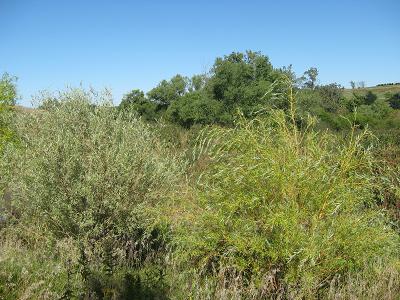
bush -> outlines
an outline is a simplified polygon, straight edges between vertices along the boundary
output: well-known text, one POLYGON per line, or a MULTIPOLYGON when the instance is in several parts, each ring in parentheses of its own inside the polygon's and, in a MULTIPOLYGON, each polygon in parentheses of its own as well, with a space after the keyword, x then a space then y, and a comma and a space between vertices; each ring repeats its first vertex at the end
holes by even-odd
POLYGON ((343 101, 343 89, 339 84, 333 83, 332 84, 321 86, 318 87, 317 90, 321 98, 321 104, 324 109, 329 112, 337 112, 341 106, 343 101))
POLYGON ((166 112, 167 118, 171 121, 180 125, 184 127, 190 127, 195 124, 209 124, 216 123, 221 113, 222 108, 222 104, 216 100, 210 99, 206 96, 204 92, 193 92, 183 96, 178 100, 174 101, 169 107, 166 112))
POLYGON ((118 108, 122 111, 126 113, 127 112, 136 113, 140 116, 147 121, 154 121, 160 118, 161 114, 165 111, 156 103, 151 101, 145 97, 144 93, 140 90, 134 90, 124 96, 118 108))
POLYGON ((376 101, 371 105, 361 105, 356 108, 355 112, 352 117, 355 123, 359 125, 363 128, 369 125, 374 127, 385 126, 384 120, 388 120, 387 119, 392 111, 393 110, 385 100, 381 99, 376 101))
POLYGON ((377 95, 370 91, 368 91, 364 97, 365 101, 366 106, 367 105, 370 105, 374 103, 377 99, 378 98, 377 95))
POLYGON ((136 293, 149 295, 151 289, 163 295, 163 255, 168 238, 166 225, 156 222, 157 206, 168 200, 172 192, 178 188, 183 170, 183 165, 178 157, 174 157, 149 126, 132 116, 129 121, 110 106, 109 101, 102 96, 79 90, 72 90, 61 94, 56 98, 59 104, 47 111, 38 111, 19 117, 17 127, 22 139, 21 147, 17 149, 10 147, 6 152, 7 159, 4 163, 10 172, 8 186, 12 193, 12 206, 8 211, 7 219, 8 225, 3 229, 0 256, 0 298, 8 294, 20 297, 29 291, 33 293, 31 298, 40 298, 45 294, 69 297, 118 297, 131 288, 136 293), (23 249, 25 254, 31 261, 20 259, 19 247, 23 249), (20 273, 18 268, 30 273, 21 278, 12 279, 20 273), (10 255, 10 245, 21 245, 10 255), (49 261, 43 264, 35 264, 45 258, 49 261), (98 99, 96 105, 91 104, 98 99))
MULTIPOLYGON (((177 251, 175 258, 176 264, 187 290, 195 298, 247 298, 255 299, 276 297, 297 298, 314 298, 328 294, 330 287, 334 282, 339 290, 350 283, 345 279, 360 274, 369 276, 368 287, 379 275, 376 266, 378 261, 395 268, 394 277, 399 283, 399 236, 390 226, 384 214, 375 204, 375 181, 372 168, 373 162, 370 151, 362 146, 362 142, 368 131, 357 136, 353 133, 346 144, 341 146, 339 139, 328 133, 317 133, 311 130, 302 133, 297 130, 292 114, 290 123, 283 112, 278 111, 269 119, 257 118, 250 122, 244 121, 233 129, 215 128, 199 144, 200 152, 208 154, 211 160, 209 169, 204 172, 190 210, 182 219, 182 230, 176 235, 177 251)), ((387 283, 384 278, 381 287, 387 283)))
POLYGON ((394 94, 389 97, 389 102, 390 106, 394 109, 400 109, 400 92, 394 94))

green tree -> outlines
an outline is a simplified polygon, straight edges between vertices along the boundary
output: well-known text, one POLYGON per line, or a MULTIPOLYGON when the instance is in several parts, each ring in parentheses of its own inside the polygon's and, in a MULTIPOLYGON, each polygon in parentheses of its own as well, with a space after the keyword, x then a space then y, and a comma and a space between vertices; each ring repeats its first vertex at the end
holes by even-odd
POLYGON ((145 120, 150 121, 154 121, 160 117, 160 106, 156 102, 152 101, 145 96, 144 92, 138 89, 134 89, 129 93, 124 96, 119 106, 119 110, 123 112, 136 112, 140 116, 142 116, 145 120))
POLYGON ((221 113, 222 107, 221 102, 208 98, 206 94, 202 92, 196 91, 185 95, 178 100, 173 102, 169 107, 166 112, 168 119, 185 127, 189 127, 195 124, 209 124, 218 122, 221 113))
POLYGON ((188 79, 178 74, 176 75, 168 81, 166 80, 161 81, 158 86, 154 88, 147 93, 148 98, 162 108, 166 109, 172 102, 176 100, 187 92, 188 79))
POLYGON ((337 111, 341 105, 343 98, 343 89, 340 85, 335 83, 330 84, 318 87, 317 90, 321 98, 321 104, 324 108, 325 109, 330 112, 337 112, 337 111))
POLYGON ((265 107, 268 100, 265 96, 268 91, 276 87, 276 83, 283 75, 282 71, 274 69, 267 56, 263 55, 259 52, 248 51, 245 53, 232 53, 222 58, 217 58, 211 71, 211 75, 205 87, 210 97, 222 103, 227 122, 232 122, 232 117, 239 107, 246 116, 250 116, 253 112, 265 107))
POLYGON ((315 89, 317 80, 317 77, 319 73, 317 69, 318 68, 312 67, 303 73, 305 74, 303 75, 306 81, 305 84, 306 87, 311 89, 315 89))
POLYGON ((279 69, 282 73, 286 75, 287 79, 288 77, 290 81, 294 83, 298 83, 298 79, 299 80, 296 76, 295 72, 293 71, 293 67, 291 63, 288 67, 284 66, 283 67, 279 69))
POLYGON ((145 97, 144 92, 138 89, 134 89, 136 90, 133 90, 124 96, 119 106, 121 110, 122 109, 126 109, 132 106, 136 105, 141 104, 146 101, 145 97))
POLYGON ((207 76, 205 75, 193 75, 189 83, 189 90, 190 92, 194 91, 198 91, 203 89, 205 85, 207 80, 207 76))

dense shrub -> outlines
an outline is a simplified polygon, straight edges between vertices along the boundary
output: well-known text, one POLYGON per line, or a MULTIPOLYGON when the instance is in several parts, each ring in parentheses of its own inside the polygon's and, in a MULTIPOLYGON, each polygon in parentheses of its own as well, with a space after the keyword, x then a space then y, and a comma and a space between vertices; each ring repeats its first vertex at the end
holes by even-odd
POLYGON ((171 121, 184 127, 190 127, 196 124, 210 124, 217 123, 219 119, 222 109, 221 103, 213 99, 209 99, 205 93, 201 92, 193 92, 185 95, 178 100, 172 103, 166 111, 167 119, 171 121))
POLYGON ((377 127, 381 127, 385 125, 384 120, 387 119, 392 111, 392 109, 388 103, 382 99, 378 99, 373 104, 369 105, 361 105, 354 110, 356 111, 352 114, 352 118, 355 123, 363 127, 370 126, 377 127))
POLYGON ((57 98, 58 104, 50 110, 21 115, 16 124, 22 139, 21 147, 17 149, 10 147, 6 150, 7 161, 3 162, 10 172, 8 187, 12 192, 12 200, 7 217, 8 226, 3 227, 0 256, 0 298, 9 295, 19 298, 30 292, 32 298, 80 297, 117 298, 126 293, 133 293, 147 295, 163 294, 163 254, 165 250, 167 227, 154 221, 158 205, 168 200, 172 192, 178 190, 183 168, 179 159, 173 156, 148 126, 133 116, 128 118, 117 113, 102 96, 78 90, 61 93, 57 98), (98 99, 96 106, 91 104, 98 99))
POLYGON ((365 101, 364 99, 366 105, 370 105, 374 103, 377 99, 377 95, 370 91, 368 91, 364 97, 365 101))
POLYGON ((331 112, 337 112, 340 108, 343 102, 343 88, 339 85, 335 83, 332 83, 332 84, 321 86, 317 88, 317 90, 321 99, 320 102, 322 106, 326 111, 331 112))
POLYGON ((139 90, 134 90, 129 93, 125 95, 121 102, 119 106, 119 110, 123 111, 125 113, 129 112, 133 113, 133 112, 145 119, 147 121, 154 121, 160 118, 160 117, 163 112, 161 108, 157 103, 149 101, 145 96, 143 92, 139 90))
POLYGON ((396 93, 390 96, 388 101, 389 101, 390 106, 394 109, 400 109, 400 93, 396 93))
POLYGON ((369 150, 361 145, 368 131, 359 135, 351 134, 347 143, 343 144, 334 136, 328 133, 319 133, 309 130, 301 133, 294 124, 294 114, 287 122, 287 116, 278 110, 271 119, 257 118, 250 122, 246 121, 231 129, 215 128, 199 144, 200 153, 207 154, 210 160, 209 168, 204 172, 190 207, 182 219, 182 228, 176 236, 177 250, 175 256, 176 264, 188 293, 195 298, 250 298, 255 299, 276 297, 299 298, 327 297, 333 284, 337 290, 348 289, 355 276, 361 275, 358 284, 354 284, 353 295, 368 296, 369 291, 392 297, 400 292, 397 287, 399 276, 399 236, 390 226, 384 214, 376 205, 374 190, 376 185, 373 169, 373 159, 369 150), (381 263, 393 269, 391 277, 382 278, 379 284, 372 283, 379 277, 378 267, 381 263), (372 291, 379 285, 379 291, 372 291))

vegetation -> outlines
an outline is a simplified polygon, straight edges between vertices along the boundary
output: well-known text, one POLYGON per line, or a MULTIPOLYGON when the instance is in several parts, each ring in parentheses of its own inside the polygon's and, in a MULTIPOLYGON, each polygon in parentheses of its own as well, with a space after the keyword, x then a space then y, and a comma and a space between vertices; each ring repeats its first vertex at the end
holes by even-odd
MULTIPOLYGON (((233 298, 256 299, 276 297, 307 299, 326 295, 333 284, 345 284, 348 277, 360 273, 382 279, 382 270, 374 269, 381 263, 388 266, 399 265, 399 235, 389 226, 389 221, 376 205, 374 191, 375 180, 372 168, 373 163, 370 151, 361 145, 368 132, 356 136, 352 135, 347 143, 340 143, 335 136, 328 133, 319 134, 311 130, 300 132, 294 123, 286 121, 283 112, 273 112, 271 119, 257 118, 250 122, 245 121, 232 129, 215 128, 206 136, 219 139, 207 153, 211 159, 210 167, 204 174, 196 194, 195 211, 187 209, 181 230, 177 236, 179 249, 176 255, 183 272, 190 266, 194 269, 185 280, 191 284, 187 287, 193 298, 233 298)), ((370 296, 372 291, 367 289, 356 296, 370 296)))
POLYGON ((373 88, 360 88, 347 90, 335 83, 324 85, 318 85, 318 70, 314 67, 309 68, 301 77, 296 77, 290 66, 282 68, 274 68, 267 57, 259 52, 248 51, 244 53, 232 53, 221 58, 217 58, 213 66, 207 74, 201 75, 195 75, 189 79, 178 74, 169 80, 163 80, 160 84, 145 95, 143 91, 135 90, 125 95, 119 106, 120 110, 136 112, 146 120, 151 121, 163 119, 189 129, 192 125, 219 124, 226 126, 233 126, 236 114, 239 109, 248 119, 267 107, 281 109, 287 109, 287 102, 276 96, 283 92, 285 88, 281 82, 288 76, 295 84, 298 95, 300 116, 305 117, 310 113, 321 120, 320 126, 337 130, 349 129, 354 123, 363 128, 367 126, 377 130, 400 130, 398 97, 400 90, 397 85, 380 86, 373 88))
MULTIPOLYGON (((121 297, 136 285, 141 285, 144 294, 149 285, 156 285, 162 275, 162 264, 151 270, 155 275, 140 272, 159 259, 165 249, 165 225, 156 223, 154 215, 158 204, 167 201, 181 181, 183 166, 178 157, 170 154, 163 143, 159 141, 148 125, 135 118, 126 121, 126 116, 117 114, 103 98, 80 90, 74 90, 58 95, 59 105, 52 110, 33 114, 21 115, 15 123, 22 141, 18 149, 11 147, 6 150, 6 159, 2 164, 11 171, 7 181, 8 189, 12 191, 12 201, 7 213, 1 241, 0 295, 15 298, 27 297, 32 299, 69 297, 121 297), (91 105, 94 100, 99 100, 96 108, 91 105)), ((162 287, 156 292, 162 294, 162 287)))
POLYGON ((394 82, 390 83, 379 84, 376 86, 385 86, 396 85, 400 85, 400 82, 392 83, 394 82))
POLYGON ((13 130, 9 127, 13 124, 11 124, 11 120, 13 116, 13 108, 16 102, 17 94, 15 82, 16 78, 9 75, 10 74, 4 73, 0 79, 0 156, 6 143, 11 142, 14 138, 13 130))
POLYGON ((354 90, 352 89, 345 89, 343 94, 347 97, 351 96, 353 92, 359 92, 364 93, 368 91, 372 92, 378 96, 378 98, 384 98, 387 93, 393 94, 399 92, 400 92, 400 83, 396 84, 391 84, 385 85, 381 84, 374 87, 358 88, 354 90))
MULTIPOLYGON (((120 109, 127 109, 136 111, 146 119, 151 120, 163 116, 168 120, 186 127, 196 124, 211 124, 215 123, 229 125, 233 124, 235 114, 238 108, 248 117, 257 111, 264 108, 270 100, 268 91, 272 89, 277 92, 281 91, 280 80, 286 72, 282 70, 274 69, 268 58, 260 53, 249 51, 245 53, 233 53, 222 58, 217 58, 210 72, 211 76, 201 75, 196 75, 189 79, 178 74, 168 81, 164 80, 156 87, 148 92, 146 96, 140 90, 134 90, 126 95, 121 101, 120 109)), ((276 103, 274 105, 281 106, 285 103, 276 103)))
POLYGON ((4 74, 0 84, 1 155, 0 163, 0 299, 397 299, 400 295, 400 116, 399 93, 358 88, 347 90, 335 83, 318 85, 318 70, 312 67, 298 79, 290 67, 274 68, 267 57, 257 52, 248 51, 217 58, 209 73, 188 78, 180 75, 163 81, 147 93, 137 89, 125 95, 119 106, 113 106, 109 93, 72 89, 53 95, 41 95, 39 109, 27 110, 15 109, 17 95, 15 78, 4 74))

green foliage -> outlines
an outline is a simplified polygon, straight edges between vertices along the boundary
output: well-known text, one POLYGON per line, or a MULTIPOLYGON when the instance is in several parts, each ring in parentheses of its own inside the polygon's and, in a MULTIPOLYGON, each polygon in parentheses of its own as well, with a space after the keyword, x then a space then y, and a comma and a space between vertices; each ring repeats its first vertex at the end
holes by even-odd
MULTIPOLYGON (((271 90, 276 82, 283 77, 282 72, 275 70, 267 57, 258 52, 247 51, 245 54, 241 53, 233 53, 222 58, 217 58, 211 71, 211 77, 207 82, 206 89, 213 99, 221 102, 226 113, 229 117, 228 122, 232 123, 234 114, 239 107, 247 117, 251 116, 256 111, 266 106, 268 100, 266 97, 267 92, 271 90)), ((281 103, 275 103, 278 107, 281 103)), ((275 86, 276 91, 280 90, 275 86)))
POLYGON ((246 118, 251 119, 261 111, 275 108, 287 110, 287 102, 278 96, 283 93, 285 88, 282 84, 285 78, 290 78, 299 95, 299 116, 298 125, 302 127, 301 120, 310 114, 320 119, 319 128, 328 128, 336 130, 348 129, 354 123, 364 127, 368 125, 374 130, 384 128, 388 130, 399 123, 399 117, 385 107, 381 100, 385 98, 393 109, 399 109, 398 93, 395 85, 363 89, 364 82, 357 83, 361 86, 355 90, 356 83, 351 80, 352 90, 347 90, 335 83, 324 85, 317 85, 318 69, 314 67, 310 68, 298 79, 291 66, 279 68, 274 68, 267 57, 259 52, 247 51, 243 53, 236 52, 217 58, 209 72, 205 74, 195 75, 190 78, 185 77, 178 74, 169 80, 162 81, 145 95, 141 90, 135 90, 124 96, 119 107, 125 111, 133 111, 148 121, 166 120, 184 127, 188 127, 198 124, 218 124, 226 126, 233 126, 237 111, 240 110, 246 118), (385 92, 395 93, 384 96, 385 92))
POLYGON ((202 82, 203 78, 200 76, 193 76, 192 81, 178 74, 168 81, 164 80, 156 87, 149 91, 146 97, 141 90, 132 90, 131 92, 124 96, 119 106, 119 109, 128 112, 136 112, 139 116, 143 116, 144 119, 148 121, 155 121, 164 115, 166 109, 172 104, 179 99, 189 91, 194 91, 201 88, 203 83, 202 82))
POLYGON ((15 78, 5 74, 0 81, 0 197, 0 228, 0 299, 280 299, 397 299, 400 294, 400 217, 398 211, 400 200, 399 162, 400 136, 399 94, 383 94, 388 88, 349 91, 337 84, 317 85, 318 70, 312 67, 299 79, 290 67, 274 69, 267 57, 258 52, 247 51, 217 58, 209 74, 189 78, 178 75, 162 82, 146 94, 140 90, 133 90, 124 96, 118 108, 113 107, 109 94, 74 89, 55 95, 42 94, 39 110, 14 109, 16 95, 15 78), (21 143, 10 143, 17 135, 21 143), (320 120, 314 128, 314 116, 320 120), (362 128, 373 129, 374 135, 362 128))
POLYGON ((352 98, 348 101, 347 106, 347 107, 350 111, 354 111, 356 107, 363 105, 371 105, 378 99, 377 95, 370 91, 369 90, 366 94, 354 93, 353 92, 352 98))
POLYGON ((366 105, 370 105, 374 103, 377 99, 377 95, 370 91, 368 91, 364 98, 365 99, 364 102, 366 105))
POLYGON ((148 121, 154 121, 160 117, 160 107, 154 102, 149 101, 145 96, 143 91, 139 90, 132 90, 131 92, 124 96, 119 106, 119 109, 129 114, 131 112, 136 112, 138 115, 143 116, 144 119, 148 121))
POLYGON ((364 99, 365 98, 361 95, 356 93, 353 93, 350 99, 347 99, 346 104, 346 108, 347 108, 349 112, 354 112, 355 109, 359 106, 365 104, 364 99))
POLYGON ((12 106, 16 104, 17 93, 16 86, 15 81, 16 83, 16 77, 11 76, 7 73, 4 73, 1 78, 0 81, 0 105, 5 105, 12 106))
POLYGON ((164 80, 156 87, 147 93, 149 99, 162 107, 168 107, 172 102, 176 100, 180 97, 184 95, 187 90, 187 78, 184 77, 178 74, 172 78, 168 81, 164 80))
POLYGON ((382 86, 389 86, 396 85, 400 85, 400 82, 395 82, 397 83, 392 82, 391 83, 387 83, 379 84, 376 85, 377 87, 382 86))
POLYGON ((319 73, 317 69, 318 68, 312 67, 305 71, 303 75, 304 80, 306 80, 304 84, 306 88, 315 89, 316 85, 317 77, 319 73))
POLYGON ((381 260, 386 264, 399 266, 399 236, 389 225, 382 211, 375 206, 373 160, 370 151, 362 146, 363 140, 369 133, 364 131, 360 136, 352 133, 345 145, 330 133, 317 133, 310 129, 300 133, 295 124, 294 111, 288 116, 278 110, 271 119, 257 118, 250 122, 242 121, 234 128, 215 128, 199 142, 199 152, 207 155, 211 160, 210 165, 203 175, 195 195, 197 207, 191 209, 182 219, 182 228, 176 236, 178 251, 175 256, 181 272, 191 279, 187 287, 194 294, 207 290, 207 298, 231 297, 236 291, 240 298, 254 298, 289 297, 294 291, 306 298, 326 295, 331 281, 345 278, 361 272, 373 274, 375 262, 381 260))
POLYGON ((400 109, 400 93, 396 93, 390 96, 389 97, 388 101, 390 105, 393 109, 400 109))
POLYGON ((382 124, 382 120, 388 117, 392 110, 389 104, 385 100, 381 99, 376 101, 371 105, 361 105, 357 107, 356 111, 353 116, 354 116, 354 121, 355 123, 364 127, 368 125, 377 127, 382 124))
POLYGON ((221 103, 213 99, 209 99, 205 93, 201 92, 193 92, 183 96, 178 100, 172 103, 167 110, 166 114, 168 119, 173 122, 185 127, 189 127, 195 124, 208 124, 217 123, 219 119, 221 113, 222 107, 221 103))
POLYGON ((199 91, 203 89, 205 87, 207 79, 206 75, 193 75, 191 79, 189 85, 189 91, 191 92, 195 91, 199 91))
POLYGON ((343 88, 339 85, 335 83, 318 87, 318 91, 321 98, 321 104, 324 109, 329 112, 338 112, 341 107, 343 103, 343 88))
POLYGON ((139 105, 143 103, 146 99, 145 100, 144 92, 140 90, 136 89, 137 90, 132 90, 131 92, 124 96, 119 106, 121 110, 122 109, 126 109, 131 106, 135 105, 139 105))
MULTIPOLYGON (((130 276, 140 281, 154 279, 148 283, 142 282, 143 287, 159 286, 163 271, 162 264, 167 238, 168 227, 155 221, 158 206, 166 202, 179 184, 184 165, 172 155, 150 127, 133 116, 127 120, 109 105, 108 97, 77 90, 72 90, 58 95, 58 106, 53 109, 20 116, 17 123, 17 128, 23 142, 19 149, 8 149, 4 163, 12 174, 19 174, 8 179, 8 187, 12 192, 12 206, 6 211, 7 225, 1 234, 23 245, 27 255, 33 259, 40 256, 39 250, 49 254, 49 264, 32 266, 32 275, 24 278, 25 282, 4 291, 1 297, 11 292, 19 297, 34 287, 38 279, 44 280, 43 287, 39 287, 32 297, 36 298, 47 289, 49 293, 68 293, 76 297, 91 297, 95 295, 108 298, 123 292, 122 279, 130 276), (53 267, 62 264, 63 268, 52 275, 53 267), (68 243, 68 247, 58 249, 62 243, 68 243), (156 276, 145 275, 150 273, 160 274, 156 276), (98 99, 96 107, 91 104, 98 99)), ((2 271, 1 280, 12 276, 14 261, 17 256, 8 256, 1 250, 0 269, 9 271, 2 271)), ((16 264, 14 268, 23 267, 27 260, 20 264, 16 264)))
POLYGON ((344 117, 348 117, 349 112, 347 108, 349 105, 347 101, 343 96, 343 88, 337 84, 331 84, 327 85, 319 86, 314 90, 308 89, 299 89, 296 96, 298 105, 297 110, 298 116, 304 119, 306 119, 308 115, 316 116, 321 121, 317 124, 319 129, 324 129, 329 128, 335 130, 349 129, 350 122, 344 117))
POLYGON ((141 94, 136 96, 134 91, 125 96, 121 103, 120 107, 127 107, 126 103, 136 102, 138 104, 128 106, 148 120, 165 116, 171 121, 186 127, 198 124, 218 123, 232 126, 237 109, 242 111, 246 117, 252 117, 258 110, 263 109, 268 105, 276 107, 283 107, 284 103, 273 102, 271 97, 267 97, 269 91, 281 92, 280 79, 286 76, 295 76, 290 68, 274 69, 268 58, 258 52, 247 51, 246 53, 232 53, 222 58, 217 58, 208 76, 204 75, 195 75, 190 79, 177 74, 170 81, 163 80, 159 85, 148 92, 146 98, 141 94), (132 96, 136 100, 129 100, 132 96))
POLYGON ((0 79, 0 157, 6 144, 11 141, 15 139, 14 131, 12 129, 13 109, 16 102, 17 95, 16 84, 16 78, 4 73, 0 79))

